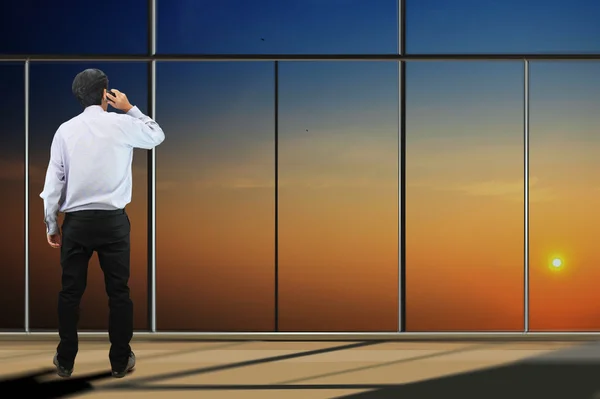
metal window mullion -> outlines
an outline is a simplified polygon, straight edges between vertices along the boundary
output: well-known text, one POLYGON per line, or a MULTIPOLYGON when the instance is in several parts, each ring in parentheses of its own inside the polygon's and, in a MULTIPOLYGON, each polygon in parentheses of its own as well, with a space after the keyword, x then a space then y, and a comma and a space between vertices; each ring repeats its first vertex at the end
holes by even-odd
POLYGON ((399 62, 398 65, 398 152, 398 234, 398 316, 398 332, 402 332, 405 328, 403 321, 405 316, 403 310, 405 306, 403 301, 404 291, 404 264, 402 255, 404 251, 404 228, 403 207, 404 209, 403 196, 404 189, 403 168, 403 155, 404 145, 403 141, 404 125, 404 84, 403 80, 405 66, 404 62, 399 62))
MULTIPOLYGON (((152 333, 157 331, 156 314, 157 314, 156 307, 156 220, 156 148, 149 151, 150 163, 150 179, 149 184, 150 196, 149 200, 150 212, 150 238, 149 242, 150 248, 150 271, 151 273, 149 277, 151 280, 149 297, 150 301, 149 305, 150 309, 150 325, 152 333)), ((149 90, 150 106, 149 112, 152 118, 156 120, 156 61, 152 61, 150 67, 150 86, 149 90)))
POLYGON ((274 209, 274 263, 274 305, 275 309, 274 320, 274 331, 279 332, 279 62, 275 60, 274 65, 274 209))
MULTIPOLYGON (((406 86, 405 82, 406 70, 406 63, 399 60, 398 65, 398 180, 398 284, 398 332, 405 332, 406 328, 405 322, 406 318, 406 283, 405 244, 405 177, 405 141, 406 134, 405 130, 406 112, 406 86)), ((405 6, 406 0, 398 0, 398 53, 401 57, 405 54, 406 40, 406 17, 405 6)))
POLYGON ((25 191, 24 226, 24 271, 25 275, 24 314, 24 329, 26 333, 30 333, 30 297, 29 293, 30 283, 29 250, 29 117, 30 75, 30 62, 26 59, 24 66, 24 101, 25 105, 24 126, 24 153, 25 157, 24 180, 25 191))
POLYGON ((529 74, 529 61, 524 59, 524 129, 523 133, 524 149, 524 333, 529 332, 529 245, 529 74))
MULTIPOLYGON (((46 62, 132 62, 149 62, 153 61, 170 62, 194 62, 199 61, 216 62, 231 61, 235 62, 254 61, 395 61, 426 61, 430 62, 447 61, 520 61, 524 60, 549 61, 600 61, 600 54, 470 54, 402 54, 397 54, 182 54, 167 54, 137 55, 133 54, 111 55, 101 55, 97 54, 89 55, 58 55, 54 54, 42 55, 37 54, 25 55, 12 55, 0 54, 0 62, 23 62, 27 60, 35 62, 41 61, 46 62)), ((402 45, 405 45, 405 38, 400 38, 402 45)))
MULTIPOLYGON (((149 151, 150 162, 149 179, 149 201, 150 211, 149 242, 150 248, 149 252, 150 274, 148 277, 150 280, 149 305, 150 329, 154 334, 157 330, 156 290, 156 147, 149 151)), ((156 53, 156 0, 149 0, 149 20, 148 51, 150 57, 154 57, 156 53)), ((149 102, 149 113, 151 118, 156 119, 156 60, 151 58, 149 72, 149 86, 148 90, 149 102)))

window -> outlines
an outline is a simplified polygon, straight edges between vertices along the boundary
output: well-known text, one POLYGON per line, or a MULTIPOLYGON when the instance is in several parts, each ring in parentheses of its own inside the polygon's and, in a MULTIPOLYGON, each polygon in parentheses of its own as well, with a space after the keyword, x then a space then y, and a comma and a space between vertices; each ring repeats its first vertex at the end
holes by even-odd
POLYGON ((107 0, 93 4, 76 0, 63 0, 59 3, 34 0, 17 1, 0 3, 0 40, 0 53, 9 54, 143 54, 148 52, 148 0, 129 0, 125 1, 107 0))
POLYGON ((422 54, 426 53, 443 54, 520 53, 524 54, 539 53, 600 53, 600 26, 597 22, 600 17, 600 3, 594 0, 514 0, 492 1, 468 0, 406 0, 406 52, 412 54, 422 54))
POLYGON ((3 188, 0 198, 0 208, 5 210, 3 217, 5 226, 9 226, 0 242, 0 256, 4 265, 0 269, 0 306, 2 310, 2 316, 0 320, 0 330, 24 329, 25 287, 25 233, 24 229, 25 175, 25 129, 24 64, 0 63, 0 91, 4 93, 0 102, 0 107, 4 110, 0 127, 0 184, 3 188))
POLYGON ((398 62, 281 62, 279 74, 279 326, 281 331, 398 331, 398 62))
POLYGON ((410 62, 406 71, 406 266, 406 331, 491 331, 524 330, 524 221, 523 118, 524 114, 523 85, 523 63, 458 62, 414 63, 410 62))
POLYGON ((598 94, 600 87, 597 77, 600 71, 600 62, 530 62, 530 167, 529 171, 530 207, 530 329, 536 331, 600 331, 600 314, 596 305, 600 297, 596 283, 600 275, 597 239, 600 232, 600 215, 598 211, 598 196, 600 192, 599 163, 600 140, 597 135, 600 122, 598 94))
POLYGON ((398 35, 397 26, 397 0, 285 0, 221 0, 217 1, 199 0, 181 0, 174 2, 159 0, 157 18, 157 51, 162 54, 324 54, 332 53, 343 54, 393 54, 397 52, 398 35))
MULTIPOLYGON (((89 67, 99 68, 108 75, 111 88, 116 88, 127 94, 132 103, 138 105, 143 112, 147 112, 147 66, 142 63, 97 63, 93 64, 71 63, 32 63, 30 67, 30 115, 29 222, 30 302, 30 324, 32 329, 53 329, 57 328, 56 305, 61 285, 59 252, 47 245, 43 212, 43 202, 39 195, 42 191, 53 137, 59 125, 83 111, 71 92, 71 84, 77 73, 89 67)), ((126 207, 132 225, 131 236, 131 276, 130 280, 131 296, 134 303, 134 328, 147 330, 147 264, 147 151, 135 149, 133 167, 133 184, 132 203, 126 207)), ((95 253, 88 268, 88 285, 81 304, 82 313, 79 327, 83 329, 102 330, 108 328, 108 310, 103 275, 95 253)))
POLYGON ((274 178, 275 174, 274 97, 274 64, 270 62, 194 62, 190 63, 158 63, 157 68, 157 119, 169 137, 157 149, 156 227, 157 299, 157 325, 159 330, 230 331, 273 331, 275 327, 275 205, 274 178))

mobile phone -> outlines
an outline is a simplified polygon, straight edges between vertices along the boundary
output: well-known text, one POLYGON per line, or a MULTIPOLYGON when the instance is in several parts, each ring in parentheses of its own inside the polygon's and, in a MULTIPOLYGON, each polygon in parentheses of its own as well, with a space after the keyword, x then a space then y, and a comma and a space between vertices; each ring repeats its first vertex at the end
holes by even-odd
POLYGON ((107 94, 109 94, 113 96, 117 96, 116 95, 112 90, 107 90, 107 94))

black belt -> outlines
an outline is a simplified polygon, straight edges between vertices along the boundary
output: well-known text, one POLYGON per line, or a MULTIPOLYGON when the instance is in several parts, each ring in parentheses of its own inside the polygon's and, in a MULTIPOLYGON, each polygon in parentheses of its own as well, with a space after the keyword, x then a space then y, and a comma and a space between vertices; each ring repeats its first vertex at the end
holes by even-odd
POLYGON ((65 215, 70 216, 91 217, 106 216, 119 215, 125 213, 125 209, 117 209, 115 210, 85 210, 69 212, 66 212, 65 215))

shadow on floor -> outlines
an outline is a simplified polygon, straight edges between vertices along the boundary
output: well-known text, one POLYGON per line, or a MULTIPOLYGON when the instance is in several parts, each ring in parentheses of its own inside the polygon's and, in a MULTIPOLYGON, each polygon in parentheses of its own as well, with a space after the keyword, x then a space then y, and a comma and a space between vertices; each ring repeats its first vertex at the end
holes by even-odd
POLYGON ((105 379, 112 378, 111 372, 104 372, 66 379, 43 381, 44 377, 56 374, 56 369, 50 368, 35 372, 26 374, 8 379, 0 380, 0 397, 9 399, 26 397, 40 399, 55 399, 68 397, 82 394, 94 389, 92 382, 105 379), (7 395, 11 392, 17 393, 13 395, 7 395))
MULTIPOLYGON (((45 369, 40 371, 17 376, 7 379, 0 380, 0 393, 17 390, 22 396, 28 396, 41 399, 54 399, 70 397, 83 394, 94 389, 92 382, 107 379, 112 377, 111 372, 104 372, 58 380, 43 381, 43 377, 56 373, 56 369, 45 369)), ((307 351, 240 362, 171 373, 160 374, 144 379, 138 379, 134 385, 127 383, 117 383, 115 389, 145 390, 144 386, 138 384, 152 382, 164 379, 179 378, 184 376, 195 375, 280 361, 303 357, 376 345, 384 341, 367 341, 307 351)))
POLYGON ((494 368, 465 373, 396 386, 386 386, 366 392, 344 396, 339 398, 352 399, 376 399, 389 398, 434 399, 454 397, 464 399, 530 399, 600 399, 600 359, 594 362, 587 360, 574 361, 522 362, 494 368))
POLYGON ((347 399, 382 399, 386 398, 419 399, 459 398, 466 399, 600 399, 600 358, 594 362, 588 359, 572 360, 544 360, 524 361, 502 366, 425 380, 416 383, 396 384, 288 384, 266 385, 172 385, 166 384, 113 387, 115 390, 164 392, 183 391, 231 391, 233 398, 238 392, 249 391, 255 392, 260 391, 290 390, 306 391, 306 397, 311 398, 310 391, 333 390, 370 390, 366 392, 339 397, 347 399))
MULTIPOLYGON (((306 392, 306 397, 310 399, 312 391, 347 389, 352 390, 370 390, 366 392, 339 397, 349 399, 379 399, 383 398, 434 399, 453 397, 464 399, 600 399, 600 344, 594 346, 585 345, 575 349, 554 352, 550 354, 517 362, 511 364, 405 384, 289 384, 265 385, 161 385, 148 383, 144 384, 119 384, 108 389, 115 393, 115 397, 119 397, 118 391, 125 392, 162 391, 168 396, 167 391, 230 391, 233 397, 244 391, 302 390, 306 392)), ((111 378, 110 372, 97 373, 69 379, 53 380, 44 379, 54 373, 54 368, 41 371, 0 381, 0 396, 9 398, 16 397, 28 397, 44 399, 53 399, 77 396, 93 390, 92 382, 111 378), (17 396, 5 395, 9 391, 18 392, 17 396)), ((242 367, 259 362, 280 361, 279 357, 274 357, 239 363, 234 366, 242 367)), ((313 354, 314 350, 293 355, 297 357, 313 354)), ((327 348, 326 352, 339 350, 347 346, 327 348)), ((184 373, 188 375, 208 370, 204 369, 184 373)), ((219 368, 230 368, 234 365, 226 365, 219 368)))

